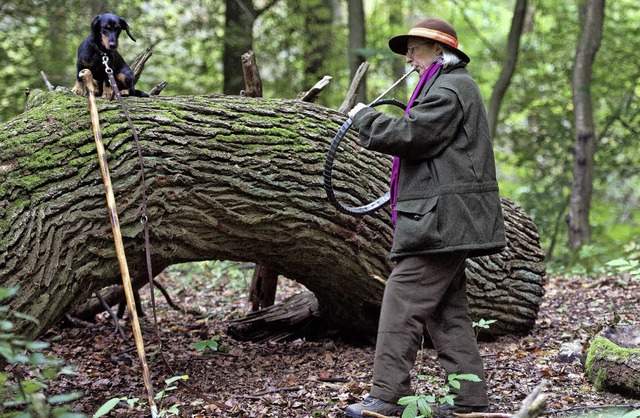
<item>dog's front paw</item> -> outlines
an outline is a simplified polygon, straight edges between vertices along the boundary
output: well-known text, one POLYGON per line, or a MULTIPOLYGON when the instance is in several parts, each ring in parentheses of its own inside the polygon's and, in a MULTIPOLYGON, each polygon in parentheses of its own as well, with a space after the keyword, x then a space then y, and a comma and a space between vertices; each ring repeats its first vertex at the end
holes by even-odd
POLYGON ((84 96, 85 94, 85 88, 83 84, 81 82, 77 81, 76 81, 74 86, 71 91, 72 91, 73 94, 84 96))
POLYGON ((102 98, 108 100, 113 100, 115 96, 114 93, 113 88, 109 87, 111 86, 104 85, 103 89, 102 98))

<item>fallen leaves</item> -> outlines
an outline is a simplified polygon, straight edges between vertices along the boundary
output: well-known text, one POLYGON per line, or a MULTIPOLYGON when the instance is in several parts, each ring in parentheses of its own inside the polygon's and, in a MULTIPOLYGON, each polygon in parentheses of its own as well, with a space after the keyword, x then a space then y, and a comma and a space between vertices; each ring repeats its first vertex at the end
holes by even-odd
MULTIPOLYGON (((177 405, 181 416, 194 418, 217 417, 343 417, 341 409, 350 403, 361 400, 370 390, 374 347, 351 346, 339 340, 307 341, 301 340, 285 343, 253 343, 236 341, 226 336, 224 319, 237 315, 245 309, 242 290, 220 289, 209 286, 201 291, 184 287, 178 296, 183 307, 193 302, 208 318, 199 320, 168 308, 158 298, 161 335, 164 354, 175 373, 189 376, 189 384, 228 409, 205 402, 185 389, 176 389, 159 404, 160 409, 177 405), (194 350, 194 343, 217 336, 219 343, 229 345, 229 353, 194 350)), ((549 281, 537 325, 529 336, 504 336, 495 341, 480 343, 489 387, 490 400, 494 413, 515 413, 524 399, 543 380, 549 381, 545 389, 550 409, 559 411, 584 406, 624 404, 630 401, 618 395, 595 391, 583 374, 579 359, 566 364, 558 360, 558 351, 563 343, 573 341, 585 343, 601 324, 611 321, 614 311, 623 322, 637 322, 640 288, 637 281, 621 287, 614 278, 568 278, 552 277, 549 281)), ((51 394, 84 391, 84 396, 75 405, 74 410, 90 415, 109 399, 120 397, 144 397, 145 390, 140 378, 138 363, 128 323, 122 320, 127 335, 124 339, 113 332, 113 323, 105 316, 100 315, 96 326, 85 328, 53 328, 45 336, 52 344, 50 353, 77 367, 78 375, 61 377, 50 387, 51 394)), ((444 382, 432 349, 425 349, 419 356, 413 372, 414 387, 421 393, 434 393, 444 382), (418 376, 436 376, 430 380, 418 376)), ((149 347, 150 366, 156 391, 164 388, 164 380, 172 377, 172 372, 155 352, 156 345, 153 325, 150 315, 144 318, 145 340, 149 347)), ((120 405, 107 416, 147 417, 149 412, 143 407, 120 405)), ((294 283, 288 283, 279 290, 279 298, 301 289, 294 283)))

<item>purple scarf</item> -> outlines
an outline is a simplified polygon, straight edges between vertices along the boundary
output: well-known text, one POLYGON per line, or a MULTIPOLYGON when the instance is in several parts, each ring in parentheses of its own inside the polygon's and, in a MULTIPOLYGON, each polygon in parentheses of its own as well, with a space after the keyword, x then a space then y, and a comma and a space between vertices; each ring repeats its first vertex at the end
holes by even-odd
MULTIPOLYGON (((395 208, 397 201, 398 190, 397 189, 399 176, 400 162, 400 158, 394 155, 390 183, 390 201, 392 217, 392 222, 395 229, 396 221, 396 213, 395 208)), ((440 62, 434 62, 429 67, 422 75, 408 103, 405 112, 406 116, 409 112, 413 103, 420 92, 425 83, 432 78, 441 66, 440 62)))

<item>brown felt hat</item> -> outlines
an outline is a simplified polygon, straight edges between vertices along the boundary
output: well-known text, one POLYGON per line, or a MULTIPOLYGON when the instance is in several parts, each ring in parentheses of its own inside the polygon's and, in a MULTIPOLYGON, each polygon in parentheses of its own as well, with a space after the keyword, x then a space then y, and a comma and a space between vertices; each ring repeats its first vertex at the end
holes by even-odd
POLYGON ((410 37, 424 38, 437 41, 450 47, 458 53, 463 61, 470 62, 470 58, 457 47, 459 45, 456 32, 453 26, 448 22, 444 20, 436 18, 427 18, 418 22, 407 34, 395 36, 389 40, 389 47, 395 53, 402 55, 406 55, 407 51, 407 42, 410 37))

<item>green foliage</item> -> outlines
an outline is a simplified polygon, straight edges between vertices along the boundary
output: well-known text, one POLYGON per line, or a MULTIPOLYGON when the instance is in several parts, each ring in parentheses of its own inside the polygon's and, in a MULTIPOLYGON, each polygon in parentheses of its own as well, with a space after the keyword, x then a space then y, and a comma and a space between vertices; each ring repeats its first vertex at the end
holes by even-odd
POLYGON ((253 275, 253 264, 250 268, 247 264, 229 261, 222 261, 215 260, 211 261, 207 261, 176 264, 171 266, 166 269, 166 273, 171 277, 177 277, 184 286, 198 289, 223 290, 227 289, 232 290, 239 290, 247 287, 249 278, 253 275))
POLYGON ((431 417, 435 414, 431 405, 438 404, 445 404, 454 405, 454 401, 455 395, 450 393, 451 388, 460 389, 461 385, 460 381, 480 382, 481 380, 476 374, 452 374, 447 377, 447 384, 438 391, 438 393, 429 395, 421 394, 403 397, 398 402, 398 404, 407 406, 403 412, 402 418, 410 418, 431 417))
POLYGON ((607 267, 611 268, 615 271, 623 274, 628 273, 632 278, 636 279, 640 278, 640 263, 637 259, 633 260, 620 259, 616 259, 608 262, 606 264, 607 267))
POLYGON ((15 312, 11 312, 6 302, 18 293, 18 287, 6 288, 0 287, 0 357, 0 365, 4 362, 11 365, 10 372, 0 372, 0 383, 3 389, 0 393, 0 404, 5 412, 0 412, 0 418, 23 417, 84 418, 83 414, 70 413, 64 405, 79 399, 83 395, 79 393, 62 394, 49 396, 45 394, 49 382, 61 374, 73 374, 73 370, 65 365, 61 360, 45 356, 41 351, 49 347, 49 343, 23 339, 11 332, 13 328, 12 317, 37 322, 35 318, 15 312))
POLYGON ((227 344, 219 344, 218 341, 221 337, 219 335, 215 335, 209 339, 203 340, 198 341, 193 344, 193 348, 200 352, 204 353, 208 350, 214 352, 219 351, 223 353, 228 353, 230 348, 227 344))
POLYGON ((212 351, 218 351, 218 341, 220 337, 219 335, 216 335, 211 338, 206 340, 201 340, 193 344, 193 346, 197 351, 202 352, 203 352, 208 349, 212 351))
MULTIPOLYGON (((107 414, 113 410, 116 406, 122 402, 125 402, 129 408, 133 408, 137 406, 145 407, 148 403, 137 398, 117 397, 118 398, 113 398, 105 402, 92 416, 92 418, 98 418, 107 414)), ((157 401, 162 402, 167 392, 177 389, 177 386, 173 385, 175 382, 188 379, 188 375, 183 375, 181 376, 175 376, 165 380, 165 388, 156 394, 154 398, 157 401)), ((159 417, 164 417, 173 415, 178 416, 180 412, 179 409, 179 405, 175 404, 165 409, 161 408, 156 415, 159 417)))
POLYGON ((482 318, 480 320, 476 322, 472 322, 472 327, 475 328, 475 332, 476 338, 478 337, 479 333, 483 330, 487 330, 489 329, 491 324, 495 323, 498 320, 486 320, 482 318))
POLYGON ((622 285, 626 279, 632 279, 636 280, 640 278, 640 243, 633 241, 623 244, 612 245, 609 247, 602 245, 590 244, 582 246, 578 252, 574 255, 575 259, 571 267, 567 268, 567 264, 554 262, 548 263, 548 273, 560 275, 565 274, 584 276, 613 275, 618 276, 622 285))

